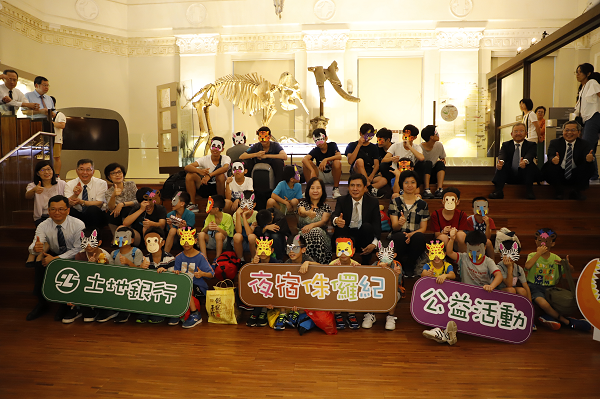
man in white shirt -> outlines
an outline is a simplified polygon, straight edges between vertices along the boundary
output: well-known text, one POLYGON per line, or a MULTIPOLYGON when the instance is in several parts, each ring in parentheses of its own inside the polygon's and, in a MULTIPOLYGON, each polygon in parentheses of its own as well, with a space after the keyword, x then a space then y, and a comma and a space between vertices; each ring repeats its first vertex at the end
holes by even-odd
POLYGON ((50 87, 48 80, 44 77, 38 75, 34 80, 35 90, 31 92, 25 94, 25 96, 30 103, 35 103, 39 105, 39 109, 31 112, 33 113, 32 118, 37 119, 42 119, 47 118, 48 114, 48 110, 55 109, 55 105, 51 97, 47 95, 50 87))
POLYGON ((225 197, 225 187, 226 173, 229 169, 232 160, 226 155, 222 155, 225 141, 222 137, 214 136, 209 144, 210 146, 210 154, 196 159, 195 161, 184 168, 186 172, 186 190, 190 195, 190 204, 187 209, 195 213, 199 212, 195 201, 196 193, 204 198, 218 194, 225 197))
MULTIPOLYGON (((34 284, 34 292, 38 299, 38 305, 26 316, 28 321, 38 318, 47 310, 48 304, 42 293, 42 287, 46 266, 52 261, 59 258, 64 259, 74 259, 75 255, 81 250, 81 233, 85 226, 83 222, 69 215, 70 211, 67 198, 60 194, 49 199, 48 204, 48 210, 49 218, 38 225, 33 241, 29 248, 29 257, 27 265, 35 267, 34 284)), ((66 310, 62 307, 54 318, 62 321, 62 313, 66 310)))
POLYGON ((39 104, 28 102, 27 98, 20 90, 16 88, 18 81, 18 73, 13 70, 5 70, 1 76, 5 83, 4 85, 0 85, 0 97, 2 100, 2 105, 1 107, 3 112, 8 112, 13 115, 15 115, 18 108, 21 107, 25 107, 34 110, 39 110, 39 104))
POLYGON ((77 168, 76 170, 78 177, 66 183, 65 188, 65 195, 68 199, 71 210, 70 215, 83 221, 87 228, 95 229, 99 229, 105 226, 106 222, 106 215, 104 210, 106 206, 105 201, 105 193, 107 190, 107 185, 106 181, 94 177, 94 165, 92 160, 88 159, 82 159, 77 162, 77 168))

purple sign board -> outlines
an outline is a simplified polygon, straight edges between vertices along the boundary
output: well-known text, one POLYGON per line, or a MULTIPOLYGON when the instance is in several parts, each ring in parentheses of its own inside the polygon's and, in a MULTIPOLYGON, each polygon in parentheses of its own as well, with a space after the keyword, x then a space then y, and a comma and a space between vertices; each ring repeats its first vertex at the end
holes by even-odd
POLYGON ((490 339, 516 344, 525 342, 531 334, 534 314, 533 306, 529 300, 519 295, 499 291, 487 292, 481 287, 447 280, 442 284, 437 284, 435 278, 425 277, 420 279, 414 284, 411 302, 411 314, 416 321, 424 325, 445 328, 449 320, 455 321, 459 332, 490 339))

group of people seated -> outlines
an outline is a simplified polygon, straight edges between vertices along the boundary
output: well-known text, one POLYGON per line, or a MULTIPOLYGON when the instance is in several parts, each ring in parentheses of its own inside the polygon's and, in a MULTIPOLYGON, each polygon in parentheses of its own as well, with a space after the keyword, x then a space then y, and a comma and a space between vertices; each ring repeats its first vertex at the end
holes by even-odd
MULTIPOLYGON (((341 155, 336 143, 328 142, 326 131, 320 128, 312 132, 316 147, 302 160, 306 187, 302 190, 300 169, 295 165, 283 165, 287 157, 282 147, 272 140, 269 128, 264 126, 257 131, 259 142, 247 148, 245 136, 239 132, 233 135, 234 145, 223 155, 225 140, 214 136, 210 142, 210 153, 186 166, 186 191, 178 191, 170 201, 172 209, 168 214, 159 190, 146 187, 138 188, 134 182, 126 180, 126 168, 116 162, 104 169, 105 180, 94 177, 94 162, 88 158, 77 161, 77 178, 65 183, 57 177, 51 162, 43 161, 36 164, 33 181, 26 188, 26 198, 34 198, 34 221, 37 228, 29 250, 28 266, 35 268, 35 290, 40 302, 26 318, 31 321, 43 314, 48 306, 41 292, 45 266, 55 258, 72 259, 190 274, 194 284, 194 295, 203 299, 220 256, 225 249, 232 248, 239 260, 257 263, 290 262, 298 264, 304 273, 312 264, 371 265, 382 240, 382 213, 387 214, 391 230, 387 239, 394 243, 394 256, 375 262, 379 266, 392 268, 400 279, 422 276, 436 277, 438 284, 452 278, 490 290, 497 289, 520 294, 539 305, 544 312, 539 321, 553 329, 562 325, 578 329, 589 329, 589 323, 558 314, 545 299, 543 291, 557 283, 560 274, 556 261, 561 259, 549 252, 557 233, 542 228, 536 237, 538 251, 529 255, 524 270, 516 264, 515 251, 509 252, 496 265, 492 240, 496 227, 489 214, 490 208, 485 196, 473 199, 473 215, 458 210, 460 191, 454 187, 443 188, 445 169, 445 151, 434 126, 427 126, 421 131, 422 145, 413 143, 419 132, 414 125, 406 125, 401 142, 392 144, 392 132, 384 127, 377 132, 369 123, 360 127, 360 139, 347 146, 345 154, 351 165, 347 196, 340 193, 341 155), (258 209, 252 179, 248 176, 253 166, 261 162, 270 163, 278 183, 263 209, 258 209), (209 197, 203 227, 196 227, 197 195, 209 197), (112 245, 116 247, 110 254, 102 248, 101 231, 107 224, 110 228, 112 245), (379 198, 386 185, 393 193, 387 212, 380 212, 379 198), (334 210, 327 203, 326 181, 333 185, 334 210), (440 199, 441 208, 430 213, 426 199, 440 199), (271 242, 272 251, 264 252, 264 240, 271 242), (428 242, 427 231, 433 232, 435 240, 428 242), (208 250, 215 250, 215 256, 209 261, 208 250), (375 135, 378 145, 369 143, 375 135), (433 192, 428 184, 437 184, 433 192), (263 250, 257 250, 259 239, 263 250)), ((587 174, 589 152, 577 136, 580 129, 576 122, 568 122, 565 126, 565 136, 549 144, 559 155, 549 161, 547 168, 553 175, 562 173, 560 184, 581 178, 579 172, 587 174), (560 151, 574 141, 576 152, 585 151, 584 164, 574 155, 570 166, 560 151)), ((62 306, 55 318, 69 324, 81 316, 85 322, 126 322, 131 315, 113 310, 62 306)), ((528 152, 522 124, 513 127, 514 144, 523 144, 519 155, 502 152, 496 175, 497 192, 501 173, 514 171, 512 159, 528 152)), ((456 342, 454 325, 444 330, 426 332, 425 337, 452 344, 456 342)), ((337 329, 360 327, 355 314, 335 313, 337 329)), ((298 311, 282 311, 274 327, 279 330, 297 322, 298 311)), ((198 303, 191 300, 189 316, 182 326, 190 329, 201 322, 198 303)), ((248 320, 248 326, 266 326, 266 308, 256 308, 248 320)), ((160 323, 163 317, 136 315, 136 322, 160 323)), ((394 309, 386 315, 386 329, 395 330, 394 309)), ((370 328, 376 319, 374 314, 366 313, 361 327, 370 328)), ((523 159, 517 167, 524 172, 529 166, 523 159)), ((168 319, 169 324, 178 324, 179 318, 168 319)))

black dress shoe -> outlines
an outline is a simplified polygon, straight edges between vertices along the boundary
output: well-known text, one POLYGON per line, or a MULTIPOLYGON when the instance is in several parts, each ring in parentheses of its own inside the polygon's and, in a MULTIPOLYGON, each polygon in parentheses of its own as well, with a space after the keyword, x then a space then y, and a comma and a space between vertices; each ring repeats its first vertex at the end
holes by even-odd
POLYGON ((586 199, 586 196, 580 191, 576 190, 571 193, 570 198, 577 200, 582 201, 586 199))
POLYGON ((64 304, 60 304, 58 309, 54 317, 54 320, 57 321, 62 321, 65 316, 66 315, 70 308, 68 305, 64 304))
POLYGON ((41 303, 40 301, 34 308, 26 317, 26 320, 29 321, 36 319, 43 315, 48 309, 48 305, 45 303, 41 303))
POLYGON ((504 197, 503 191, 496 191, 491 193, 490 193, 488 197, 490 199, 503 199, 504 197))
POLYGON ((537 199, 536 198, 535 195, 532 190, 529 190, 526 194, 526 199, 533 200, 537 199))

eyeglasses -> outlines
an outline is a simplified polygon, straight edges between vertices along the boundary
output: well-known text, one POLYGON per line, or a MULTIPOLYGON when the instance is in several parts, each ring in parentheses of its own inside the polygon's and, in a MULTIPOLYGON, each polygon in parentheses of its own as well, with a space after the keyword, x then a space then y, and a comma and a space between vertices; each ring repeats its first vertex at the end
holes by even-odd
POLYGON ((51 212, 59 212, 63 213, 67 211, 69 209, 67 208, 49 208, 48 211, 51 212))
POLYGON ((53 172, 52 168, 48 167, 44 168, 43 168, 38 171, 41 172, 45 172, 45 173, 49 172, 53 172))
POLYGON ((48 84, 41 84, 41 86, 48 88, 51 86, 48 84))
POLYGON ((93 172, 93 169, 89 168, 84 169, 82 168, 81 168, 76 169, 80 172, 85 172, 89 173, 93 172))
POLYGON ((574 133, 580 131, 576 129, 565 129, 564 128, 563 133, 574 133))
POLYGON ((115 175, 122 175, 123 173, 123 171, 119 170, 115 171, 113 171, 108 174, 112 176, 115 175))

